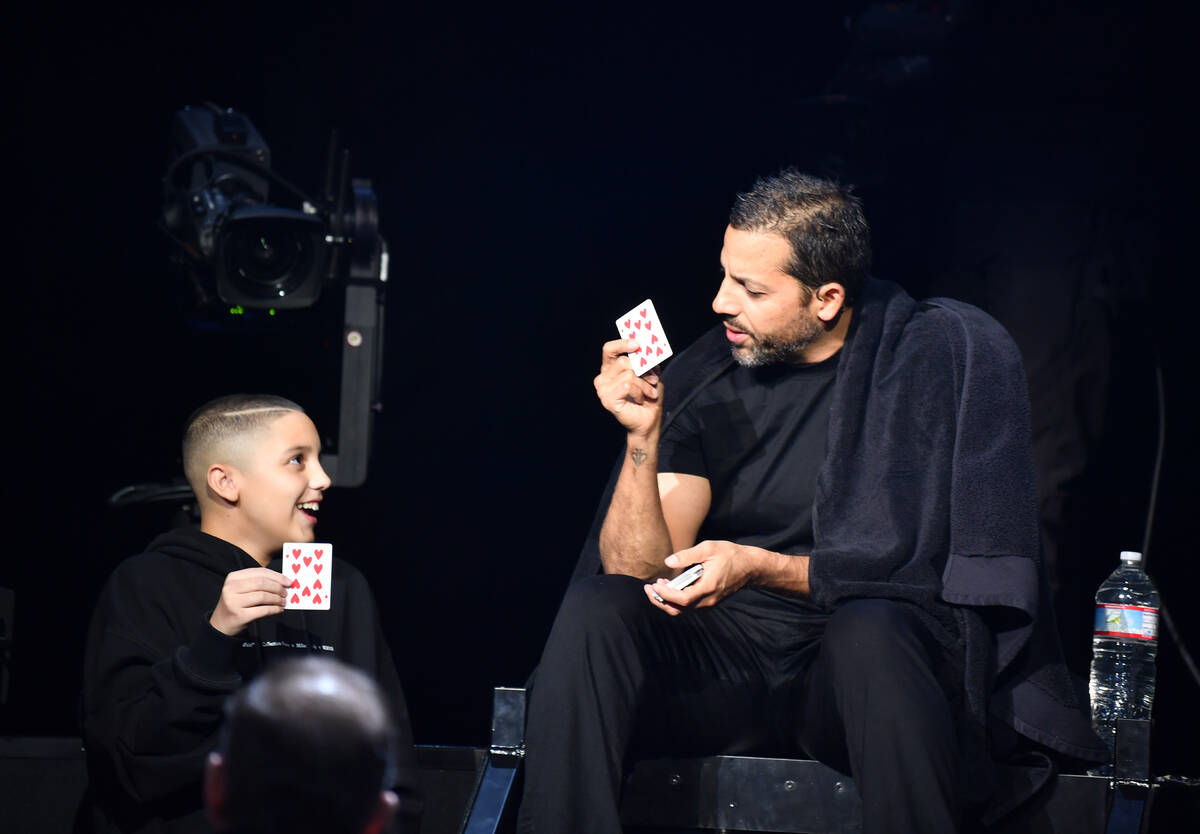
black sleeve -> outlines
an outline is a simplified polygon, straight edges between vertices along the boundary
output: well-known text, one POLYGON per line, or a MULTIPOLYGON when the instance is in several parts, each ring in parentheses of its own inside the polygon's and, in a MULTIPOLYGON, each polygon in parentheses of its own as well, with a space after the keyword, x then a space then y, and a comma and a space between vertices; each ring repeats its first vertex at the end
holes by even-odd
POLYGON ((700 433, 700 427, 691 409, 684 409, 671 423, 660 439, 658 469, 659 473, 673 473, 688 474, 708 478, 709 474, 704 459, 700 433))
POLYGON ((106 774, 132 801, 148 804, 199 785, 206 755, 215 743, 225 699, 242 681, 233 664, 237 641, 212 628, 207 610, 172 611, 163 584, 125 571, 111 579, 101 596, 92 621, 85 657, 83 730, 90 760, 104 762, 106 774))

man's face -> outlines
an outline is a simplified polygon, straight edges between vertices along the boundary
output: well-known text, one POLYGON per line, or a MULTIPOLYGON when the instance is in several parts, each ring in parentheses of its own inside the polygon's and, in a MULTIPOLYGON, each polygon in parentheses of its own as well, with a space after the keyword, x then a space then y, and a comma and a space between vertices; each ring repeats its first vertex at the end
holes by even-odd
POLYGON ((318 508, 330 480, 318 461, 320 442, 315 426, 307 416, 298 412, 288 412, 263 428, 254 436, 247 438, 249 447, 238 470, 239 486, 238 503, 245 525, 245 532, 264 556, 274 553, 287 541, 313 542, 318 508))
POLYGON ((795 363, 805 362, 805 349, 827 330, 814 310, 820 304, 795 278, 783 271, 791 253, 789 242, 781 234, 750 232, 727 226, 721 258, 724 276, 711 308, 722 318, 734 359, 743 366, 752 367, 784 362, 795 363))

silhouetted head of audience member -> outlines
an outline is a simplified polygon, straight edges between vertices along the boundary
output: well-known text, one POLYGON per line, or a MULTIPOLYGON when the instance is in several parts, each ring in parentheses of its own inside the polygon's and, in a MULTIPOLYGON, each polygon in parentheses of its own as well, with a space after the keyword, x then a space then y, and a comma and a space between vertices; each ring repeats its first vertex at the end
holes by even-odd
POLYGON ((395 764, 395 732, 388 709, 376 684, 365 674, 331 658, 313 657, 278 663, 229 699, 218 749, 209 756, 205 779, 205 798, 210 819, 219 830, 239 834, 373 834, 386 830, 399 801, 391 789, 395 764))

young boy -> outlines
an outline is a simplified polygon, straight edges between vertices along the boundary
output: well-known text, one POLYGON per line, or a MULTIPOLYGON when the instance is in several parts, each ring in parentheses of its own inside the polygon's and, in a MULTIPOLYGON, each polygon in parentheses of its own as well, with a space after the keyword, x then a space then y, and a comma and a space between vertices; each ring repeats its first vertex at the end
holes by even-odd
MULTIPOLYGON (((420 805, 415 796, 415 767, 407 708, 388 647, 380 631, 373 597, 362 575, 339 556, 329 610, 284 610, 286 580, 278 560, 283 542, 312 542, 319 509, 330 480, 318 461, 320 442, 314 424, 296 403, 271 395, 232 395, 200 407, 187 422, 183 444, 184 469, 200 508, 200 528, 175 529, 156 538, 146 552, 120 563, 102 591, 89 629, 84 669, 83 730, 88 755, 90 816, 96 831, 206 832, 201 786, 206 756, 215 747, 226 698, 273 662, 288 657, 332 654, 372 675, 387 696, 398 731, 399 764, 396 788, 401 797, 401 819, 420 805)), ((287 797, 261 797, 264 803, 283 802, 287 797)))

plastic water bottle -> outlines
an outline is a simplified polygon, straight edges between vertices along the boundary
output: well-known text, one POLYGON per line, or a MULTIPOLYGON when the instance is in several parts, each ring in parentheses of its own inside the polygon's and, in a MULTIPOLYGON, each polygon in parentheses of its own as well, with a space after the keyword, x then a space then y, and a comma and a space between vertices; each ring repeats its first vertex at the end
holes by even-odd
POLYGON ((1126 551, 1120 554, 1120 566, 1100 585, 1095 598, 1096 602, 1090 682, 1090 697, 1093 727, 1109 748, 1111 762, 1115 746, 1117 719, 1150 719, 1155 690, 1155 660, 1157 650, 1159 595, 1141 566, 1142 553, 1126 551))

